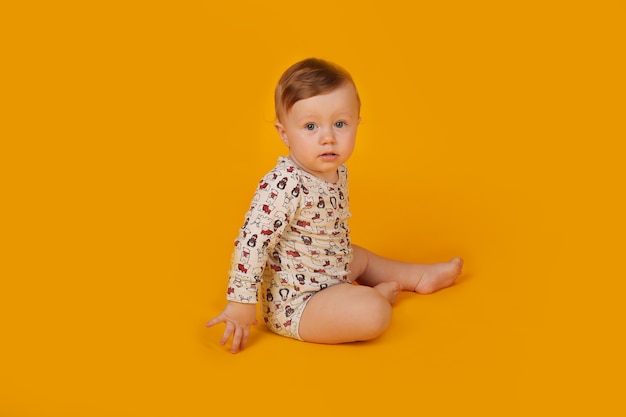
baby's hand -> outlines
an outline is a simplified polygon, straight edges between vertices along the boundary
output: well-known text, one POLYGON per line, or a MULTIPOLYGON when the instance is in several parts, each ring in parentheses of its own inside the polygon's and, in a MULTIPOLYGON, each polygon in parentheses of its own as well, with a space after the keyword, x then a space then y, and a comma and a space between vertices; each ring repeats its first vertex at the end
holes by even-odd
POLYGON ((257 325, 256 314, 256 304, 251 304, 239 303, 230 301, 220 315, 214 318, 207 323, 207 328, 220 323, 225 323, 226 327, 220 343, 221 345, 225 345, 232 336, 231 353, 237 353, 245 347, 250 333, 250 325, 257 325))

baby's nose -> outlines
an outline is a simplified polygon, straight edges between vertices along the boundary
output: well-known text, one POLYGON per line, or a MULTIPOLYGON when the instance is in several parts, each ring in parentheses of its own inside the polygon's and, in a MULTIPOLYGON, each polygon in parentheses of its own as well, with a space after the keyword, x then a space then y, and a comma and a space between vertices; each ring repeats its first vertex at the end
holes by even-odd
POLYGON ((321 140, 322 138, 322 144, 334 143, 335 142, 335 138, 334 133, 332 129, 325 129, 322 133, 321 140))

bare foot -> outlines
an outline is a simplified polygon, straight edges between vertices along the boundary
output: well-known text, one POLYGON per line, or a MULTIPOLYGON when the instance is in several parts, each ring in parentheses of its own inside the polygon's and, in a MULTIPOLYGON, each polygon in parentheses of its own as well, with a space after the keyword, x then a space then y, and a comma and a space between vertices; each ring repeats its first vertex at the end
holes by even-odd
POLYGON ((395 301, 397 296, 402 290, 402 286, 398 283, 394 281, 390 281, 388 282, 384 282, 377 285, 373 288, 384 296, 389 302, 389 303, 393 305, 395 301))
POLYGON ((454 258, 447 262, 428 264, 414 264, 417 281, 413 290, 420 294, 429 294, 452 285, 461 273, 463 266, 463 260, 460 258, 454 258))

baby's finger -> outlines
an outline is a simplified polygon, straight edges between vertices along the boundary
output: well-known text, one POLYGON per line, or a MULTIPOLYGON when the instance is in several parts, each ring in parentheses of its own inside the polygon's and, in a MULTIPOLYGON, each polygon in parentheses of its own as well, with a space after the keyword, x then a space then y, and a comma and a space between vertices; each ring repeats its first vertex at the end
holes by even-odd
POLYGON ((206 323, 206 327, 211 327, 215 325, 226 321, 222 313, 220 315, 212 319, 208 322, 206 323))
POLYGON ((225 345, 233 334, 235 327, 231 322, 226 322, 226 327, 220 342, 221 345, 225 345))
POLYGON ((238 353, 241 349, 242 348, 241 344, 242 338, 242 332, 240 328, 236 328, 234 334, 231 347, 231 353, 238 353))
POLYGON ((250 329, 247 327, 243 330, 243 334, 241 344, 241 349, 244 349, 247 345, 250 333, 250 329))

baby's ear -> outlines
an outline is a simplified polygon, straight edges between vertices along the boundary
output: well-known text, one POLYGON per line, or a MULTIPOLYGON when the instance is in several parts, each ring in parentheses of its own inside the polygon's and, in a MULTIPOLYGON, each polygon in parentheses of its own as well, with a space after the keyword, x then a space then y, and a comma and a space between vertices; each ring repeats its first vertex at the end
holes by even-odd
POLYGON ((274 124, 278 133, 281 138, 281 139, 286 146, 289 147, 288 137, 287 136, 286 131, 283 126, 280 122, 275 122, 275 124, 274 124))

